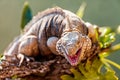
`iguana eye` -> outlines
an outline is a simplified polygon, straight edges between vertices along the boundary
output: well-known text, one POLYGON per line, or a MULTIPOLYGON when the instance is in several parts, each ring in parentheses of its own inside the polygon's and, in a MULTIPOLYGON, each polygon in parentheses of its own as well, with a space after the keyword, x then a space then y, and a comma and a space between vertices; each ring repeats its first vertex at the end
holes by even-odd
POLYGON ((70 32, 64 32, 64 34, 63 32, 61 36, 64 36, 68 33, 70 32))

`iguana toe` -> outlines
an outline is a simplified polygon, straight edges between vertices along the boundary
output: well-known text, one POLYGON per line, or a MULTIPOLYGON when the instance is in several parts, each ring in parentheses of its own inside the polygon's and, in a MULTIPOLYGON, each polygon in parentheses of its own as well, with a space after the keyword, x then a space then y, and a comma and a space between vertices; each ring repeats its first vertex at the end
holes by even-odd
POLYGON ((34 60, 34 58, 25 56, 24 54, 20 53, 17 55, 18 60, 19 58, 20 60, 19 65, 17 66, 21 66, 24 60, 28 62, 32 60, 33 62, 34 60))

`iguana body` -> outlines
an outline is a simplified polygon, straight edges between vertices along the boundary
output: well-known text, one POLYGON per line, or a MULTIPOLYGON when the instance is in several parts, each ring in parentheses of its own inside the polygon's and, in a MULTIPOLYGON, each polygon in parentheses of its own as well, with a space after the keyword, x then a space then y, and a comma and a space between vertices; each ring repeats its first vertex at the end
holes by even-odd
MULTIPOLYGON (((34 57, 38 56, 39 54, 42 55, 49 55, 53 53, 54 54, 59 55, 63 55, 68 60, 71 65, 77 65, 84 56, 84 51, 90 49, 92 44, 90 38, 86 35, 88 35, 88 30, 84 22, 77 16, 71 12, 66 10, 64 10, 58 7, 53 8, 49 9, 48 9, 40 13, 34 17, 33 18, 25 27, 23 34, 22 34, 15 40, 11 44, 8 48, 8 49, 5 50, 4 55, 22 54, 23 56, 34 57)), ((24 59, 18 56, 18 58, 22 59, 20 63, 22 63, 23 60, 24 59)))

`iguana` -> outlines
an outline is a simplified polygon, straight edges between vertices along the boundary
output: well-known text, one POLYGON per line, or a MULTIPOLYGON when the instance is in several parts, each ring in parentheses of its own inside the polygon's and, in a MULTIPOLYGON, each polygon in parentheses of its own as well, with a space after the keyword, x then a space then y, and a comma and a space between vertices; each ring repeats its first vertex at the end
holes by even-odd
MULTIPOLYGON (((20 60, 19 65, 20 63, 20 66, 24 59, 25 60, 30 60, 29 56, 30 57, 34 57, 33 58, 37 56, 38 57, 41 55, 46 57, 51 54, 60 55, 64 56, 71 65, 74 66, 76 65, 85 58, 86 54, 84 52, 91 49, 92 43, 90 36, 88 36, 92 34, 90 30, 92 29, 88 27, 87 26, 83 20, 73 13, 67 10, 65 10, 59 7, 53 7, 55 8, 51 8, 39 13, 35 16, 33 18, 25 27, 22 34, 13 41, 4 52, 4 56, 16 54, 17 56, 20 60)), ((87 54, 89 54, 88 52, 87 54)))

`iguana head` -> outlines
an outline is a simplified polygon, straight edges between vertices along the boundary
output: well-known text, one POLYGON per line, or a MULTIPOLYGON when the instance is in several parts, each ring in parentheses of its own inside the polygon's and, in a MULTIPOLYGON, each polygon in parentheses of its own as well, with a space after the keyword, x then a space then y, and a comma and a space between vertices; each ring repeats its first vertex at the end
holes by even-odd
POLYGON ((90 49, 92 44, 90 38, 86 35, 84 35, 80 33, 77 31, 70 31, 72 32, 67 32, 61 35, 63 36, 57 41, 56 48, 58 52, 64 55, 64 56, 72 66, 75 66, 76 65, 84 58, 85 54, 84 53, 85 51, 90 49))

